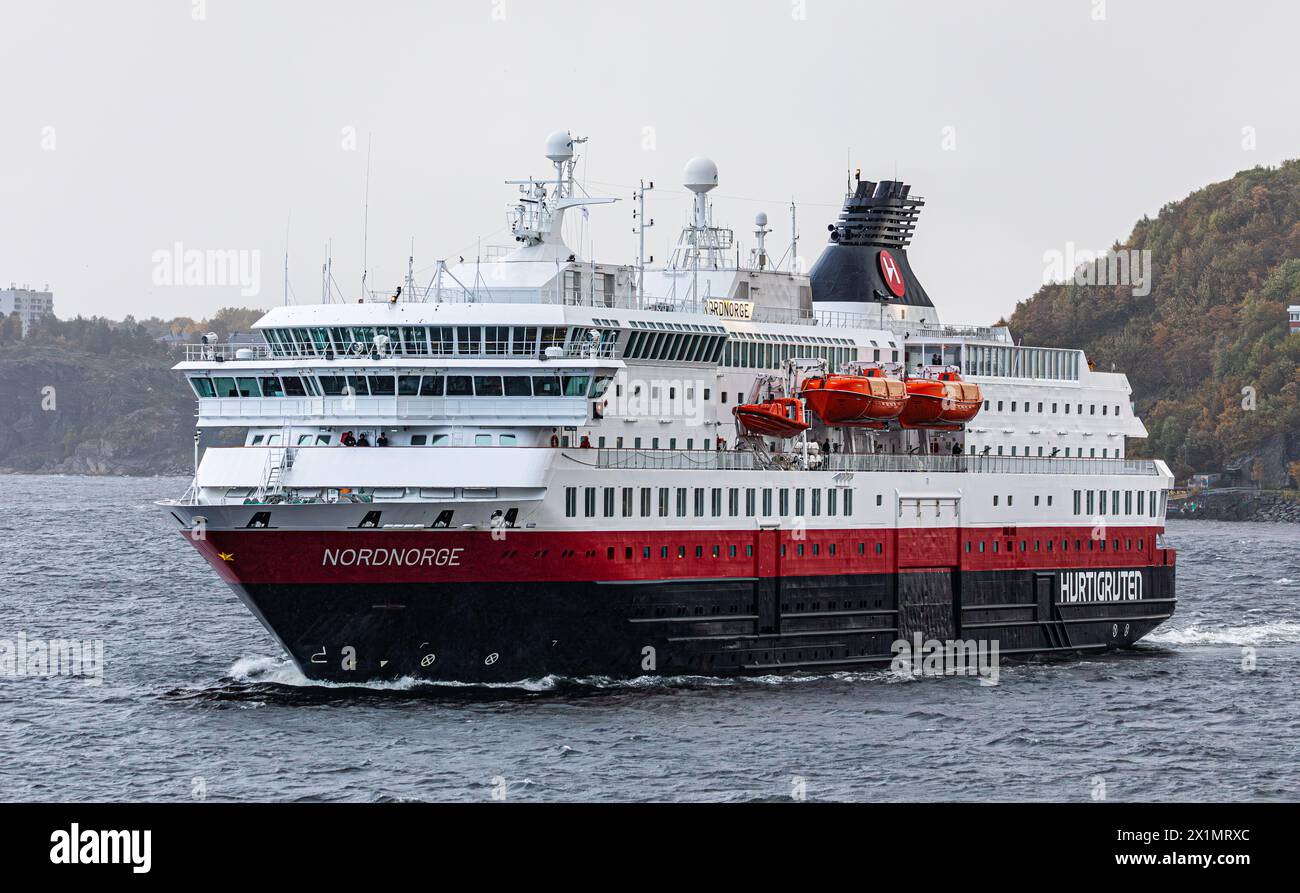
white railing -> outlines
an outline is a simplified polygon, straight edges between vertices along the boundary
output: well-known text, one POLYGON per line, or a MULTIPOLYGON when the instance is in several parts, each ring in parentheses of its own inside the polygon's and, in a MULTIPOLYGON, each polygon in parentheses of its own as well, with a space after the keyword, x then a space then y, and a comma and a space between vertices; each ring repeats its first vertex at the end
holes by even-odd
POLYGON ((391 345, 382 352, 376 349, 336 351, 332 348, 321 349, 313 342, 285 342, 281 339, 281 345, 274 348, 267 344, 247 345, 185 345, 186 360, 193 362, 221 362, 277 359, 282 360, 303 359, 324 360, 369 360, 414 358, 446 360, 460 359, 540 362, 551 358, 570 359, 605 359, 618 357, 616 342, 548 346, 543 350, 514 353, 501 348, 452 351, 451 345, 440 345, 436 348, 426 343, 422 348, 419 344, 391 345), (555 347, 561 352, 558 357, 549 356, 547 351, 554 352, 555 347))
MULTIPOLYGON (((1153 459, 1105 459, 985 456, 813 453, 810 459, 811 470, 838 472, 933 472, 1011 474, 1071 474, 1157 476, 1161 473, 1153 459)), ((768 470, 781 462, 781 455, 740 451, 697 451, 596 449, 595 464, 599 468, 656 469, 717 471, 722 470, 768 470)))
POLYGON ((199 416, 205 419, 275 419, 292 418, 304 423, 308 419, 349 419, 353 418, 422 420, 478 418, 535 420, 537 424, 578 424, 587 417, 586 397, 472 397, 456 398, 384 397, 358 397, 240 398, 202 398, 198 400, 199 416))

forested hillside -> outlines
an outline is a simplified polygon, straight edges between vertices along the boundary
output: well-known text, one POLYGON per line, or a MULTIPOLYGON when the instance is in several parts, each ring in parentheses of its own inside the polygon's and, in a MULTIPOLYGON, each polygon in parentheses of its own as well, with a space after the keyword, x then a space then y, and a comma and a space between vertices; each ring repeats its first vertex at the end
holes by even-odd
POLYGON ((1275 169, 1253 168, 1163 207, 1155 219, 1143 218, 1117 249, 1149 250, 1154 273, 1149 295, 1135 297, 1133 285, 1050 284, 1017 306, 1009 321, 1015 338, 1034 344, 1083 348, 1100 369, 1126 371, 1134 388, 1137 407, 1152 436, 1131 444, 1132 453, 1166 458, 1180 477, 1192 471, 1216 471, 1233 462, 1243 463, 1255 479, 1267 486, 1295 485, 1300 466, 1300 335, 1288 335, 1287 305, 1300 303, 1300 161, 1290 161, 1275 169))

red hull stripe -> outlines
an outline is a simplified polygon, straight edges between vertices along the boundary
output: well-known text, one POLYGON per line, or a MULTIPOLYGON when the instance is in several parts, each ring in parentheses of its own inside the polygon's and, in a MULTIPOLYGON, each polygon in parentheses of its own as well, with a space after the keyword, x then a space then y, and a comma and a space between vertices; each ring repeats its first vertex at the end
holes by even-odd
POLYGON ((1174 565, 1174 551, 1155 548, 1161 527, 1109 527, 1105 541, 1091 539, 1092 527, 951 528, 808 530, 800 540, 792 530, 537 531, 511 530, 499 533, 457 530, 394 530, 292 531, 268 529, 208 531, 206 539, 192 543, 227 582, 269 584, 609 581, 618 582, 900 573, 941 567, 969 571, 1044 570, 1158 566, 1174 565))

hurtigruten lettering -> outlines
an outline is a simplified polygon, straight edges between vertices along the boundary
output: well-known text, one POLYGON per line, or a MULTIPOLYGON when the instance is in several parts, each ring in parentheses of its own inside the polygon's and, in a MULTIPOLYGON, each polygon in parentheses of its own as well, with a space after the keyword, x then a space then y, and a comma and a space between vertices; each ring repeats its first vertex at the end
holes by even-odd
POLYGON ((1142 573, 1136 570, 1122 571, 1063 572, 1060 577, 1060 602, 1067 603, 1100 601, 1105 602, 1140 600, 1142 596, 1142 573))

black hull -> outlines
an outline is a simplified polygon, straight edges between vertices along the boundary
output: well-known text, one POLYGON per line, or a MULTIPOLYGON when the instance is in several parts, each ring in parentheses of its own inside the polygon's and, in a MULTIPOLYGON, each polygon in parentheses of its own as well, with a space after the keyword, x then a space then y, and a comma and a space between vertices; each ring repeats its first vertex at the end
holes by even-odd
POLYGON ((1130 646, 1172 615, 1175 606, 1174 566, 1119 569, 1142 577, 1125 601, 1062 600, 1058 571, 943 571, 764 579, 688 580, 606 583, 519 583, 236 585, 236 591, 310 679, 346 683, 410 678, 475 683, 506 682, 547 676, 744 675, 865 669, 889 665, 896 641, 962 639, 997 643, 999 656, 1012 659, 1041 654, 1076 654, 1130 646))

